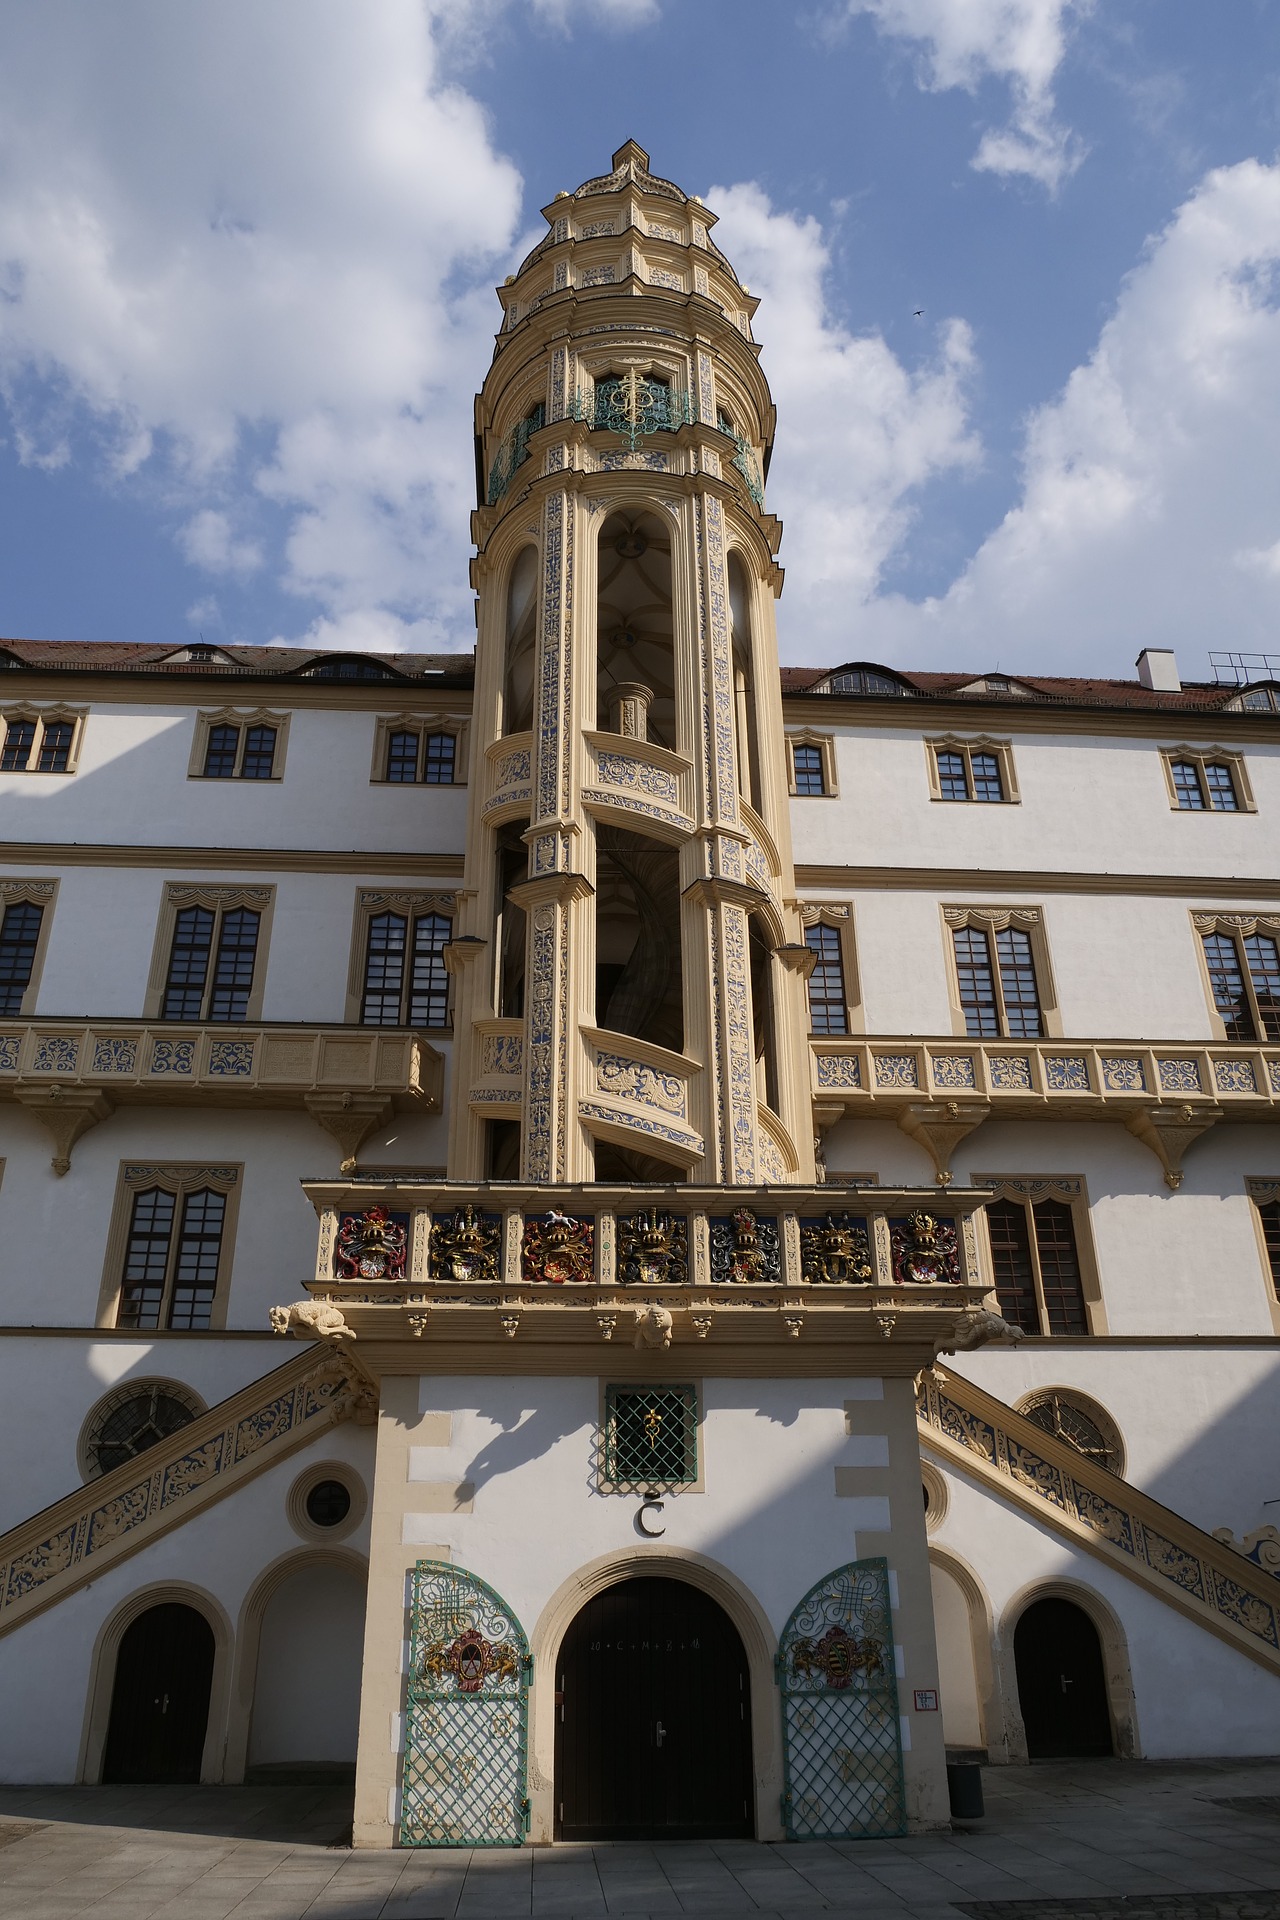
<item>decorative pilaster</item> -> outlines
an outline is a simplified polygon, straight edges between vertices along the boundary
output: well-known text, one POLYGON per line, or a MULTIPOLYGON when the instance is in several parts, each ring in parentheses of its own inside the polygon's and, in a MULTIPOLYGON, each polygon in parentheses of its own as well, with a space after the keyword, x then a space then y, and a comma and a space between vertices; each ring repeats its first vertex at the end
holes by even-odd
POLYGON ((540 1183, 580 1180, 591 1175, 574 1108, 576 1096, 576 1053, 570 1047, 571 1026, 576 1010, 576 961, 594 952, 585 907, 594 890, 581 874, 559 873, 526 882, 511 891, 527 915, 527 992, 523 1111, 522 1178, 540 1183))

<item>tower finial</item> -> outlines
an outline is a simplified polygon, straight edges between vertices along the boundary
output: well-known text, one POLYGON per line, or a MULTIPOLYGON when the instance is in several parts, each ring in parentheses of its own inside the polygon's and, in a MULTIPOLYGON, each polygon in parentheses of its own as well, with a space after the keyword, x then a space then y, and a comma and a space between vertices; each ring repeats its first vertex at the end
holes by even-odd
POLYGON ((614 171, 620 170, 629 162, 633 163, 639 171, 648 172, 650 168, 650 155, 633 139, 629 139, 612 156, 612 167, 614 171))

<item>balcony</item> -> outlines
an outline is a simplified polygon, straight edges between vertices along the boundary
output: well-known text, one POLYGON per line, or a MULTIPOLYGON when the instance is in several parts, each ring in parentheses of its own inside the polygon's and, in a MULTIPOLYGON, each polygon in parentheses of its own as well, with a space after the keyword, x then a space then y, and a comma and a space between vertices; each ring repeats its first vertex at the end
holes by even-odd
POLYGON ((423 1033, 402 1029, 294 1025, 198 1026, 189 1024, 36 1020, 0 1023, 0 1099, 18 1100, 46 1126, 54 1141, 54 1172, 66 1173, 75 1140, 120 1105, 219 1106, 306 1110, 340 1143, 344 1170, 352 1170, 359 1143, 395 1109, 439 1110, 444 1059, 423 1033))
POLYGON ((980 1270, 975 1214, 992 1197, 984 1190, 772 1188, 483 1185, 373 1176, 354 1182, 304 1182, 319 1217, 317 1264, 309 1292, 339 1311, 365 1365, 376 1371, 539 1370, 650 1375, 671 1347, 688 1349, 670 1364, 695 1367, 705 1342, 714 1343, 716 1370, 912 1374, 942 1350, 976 1343, 989 1330, 981 1315, 988 1284, 980 1270))
POLYGON ((1181 1184, 1180 1158, 1189 1146, 1219 1120, 1274 1120, 1280 1105, 1280 1047, 1234 1044, 1037 1041, 816 1036, 811 1039, 813 1100, 825 1125, 843 1114, 883 1112, 929 1147, 941 1175, 948 1177, 947 1161, 958 1140, 988 1117, 1106 1118, 1124 1125, 1157 1154, 1171 1188, 1181 1184))

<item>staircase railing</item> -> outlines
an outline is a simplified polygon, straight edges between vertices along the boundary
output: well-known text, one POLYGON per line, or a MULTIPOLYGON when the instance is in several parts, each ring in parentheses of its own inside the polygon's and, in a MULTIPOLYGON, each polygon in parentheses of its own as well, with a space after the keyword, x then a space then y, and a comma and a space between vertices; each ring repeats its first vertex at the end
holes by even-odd
POLYGON ((949 1369, 938 1367, 921 1377, 917 1406, 923 1445, 1123 1573, 1272 1672, 1280 1674, 1280 1580, 992 1396, 949 1369))
POLYGON ((206 1508, 343 1419, 373 1417, 377 1395, 353 1359, 326 1346, 309 1345, 299 1355, 214 1406, 161 1443, 71 1493, 0 1536, 0 1635, 7 1633, 206 1508))

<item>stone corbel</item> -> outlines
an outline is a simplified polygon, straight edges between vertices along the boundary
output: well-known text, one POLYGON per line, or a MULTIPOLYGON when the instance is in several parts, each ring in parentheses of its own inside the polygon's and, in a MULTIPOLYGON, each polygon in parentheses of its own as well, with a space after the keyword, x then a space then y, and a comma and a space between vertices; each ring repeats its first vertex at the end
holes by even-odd
POLYGON ((476 935, 461 935, 446 943, 443 949, 443 959, 446 972, 453 975, 459 974, 468 962, 478 957, 487 947, 489 943, 476 935))
POLYGON ((959 1143, 988 1118, 991 1110, 988 1103, 949 1101, 930 1105, 910 1105, 900 1113, 898 1123, 902 1131, 923 1145, 934 1163, 939 1187, 949 1186, 952 1179, 950 1160, 959 1143))
POLYGON ((1129 1131, 1153 1152, 1161 1162, 1165 1184, 1174 1192, 1180 1187, 1183 1177, 1181 1162, 1187 1150, 1222 1117, 1221 1109, 1184 1106, 1144 1106, 1133 1113, 1126 1122, 1129 1131))
POLYGON ((790 970, 807 980, 812 973, 817 959, 817 952, 804 943, 784 943, 774 949, 775 957, 790 970))
POLYGON ((358 1149, 370 1132, 390 1118, 392 1111, 391 1101, 387 1096, 378 1094, 357 1094, 348 1091, 340 1093, 312 1093, 305 1096, 305 1106, 317 1123, 335 1139, 342 1153, 341 1171, 348 1175, 356 1170, 358 1149))
POLYGON ((49 1086, 20 1087, 15 1090, 17 1099, 38 1119, 52 1138, 55 1150, 51 1162, 54 1173, 60 1177, 69 1171, 72 1146, 88 1130, 115 1110, 112 1101, 102 1092, 90 1089, 68 1088, 55 1083, 49 1086))

